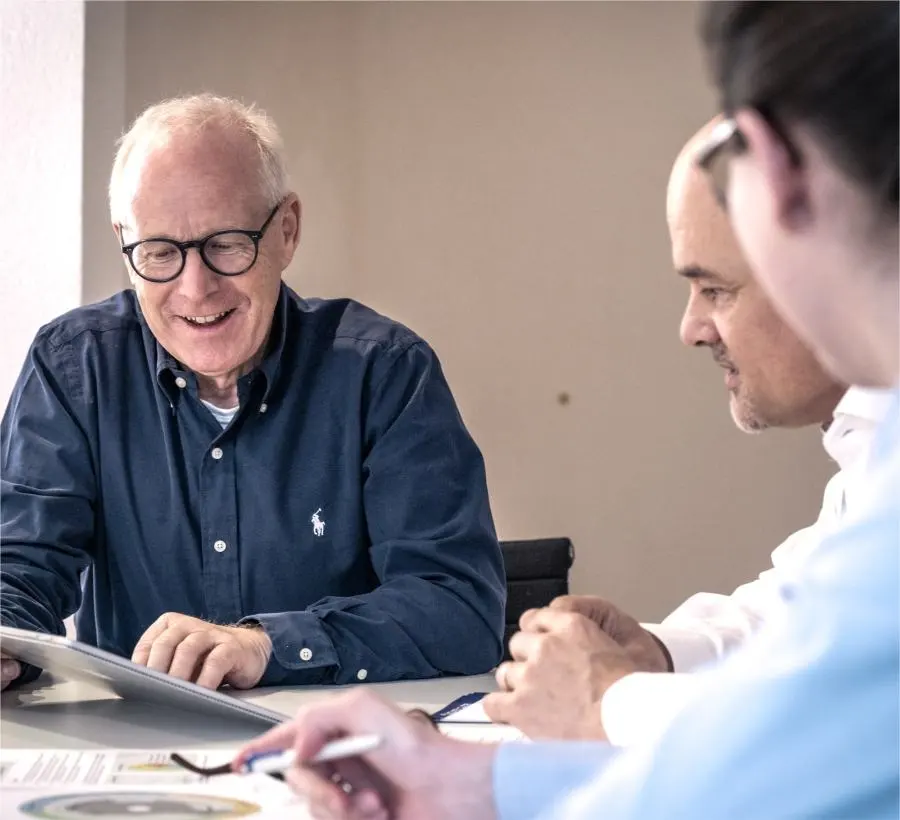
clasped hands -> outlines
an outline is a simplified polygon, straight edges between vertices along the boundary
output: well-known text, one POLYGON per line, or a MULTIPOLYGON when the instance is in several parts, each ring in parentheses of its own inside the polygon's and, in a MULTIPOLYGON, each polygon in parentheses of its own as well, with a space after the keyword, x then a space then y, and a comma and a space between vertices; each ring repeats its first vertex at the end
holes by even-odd
POLYGON ((496 677, 500 690, 484 698, 484 711, 495 722, 512 724, 534 739, 606 740, 606 734, 602 724, 601 703, 603 696, 611 686, 626 675, 640 671, 669 672, 669 661, 659 642, 635 620, 604 599, 590 596, 564 596, 553 601, 549 607, 527 611, 520 620, 521 630, 511 637, 509 646, 512 660, 498 666, 496 677))

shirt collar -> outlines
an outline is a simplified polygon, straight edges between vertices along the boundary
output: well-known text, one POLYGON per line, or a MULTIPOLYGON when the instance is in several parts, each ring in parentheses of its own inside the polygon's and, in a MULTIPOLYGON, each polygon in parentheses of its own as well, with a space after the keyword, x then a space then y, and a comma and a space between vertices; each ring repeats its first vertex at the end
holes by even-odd
MULTIPOLYGON (((276 383, 281 371, 281 364, 287 336, 289 292, 286 285, 282 281, 274 312, 268 345, 268 351, 257 368, 241 377, 238 383, 239 395, 243 395, 255 378, 262 376, 264 383, 264 390, 261 400, 263 404, 267 403, 271 392, 276 383)), ((153 337, 156 350, 156 374, 157 382, 172 404, 181 392, 175 382, 178 377, 184 378, 196 390, 196 377, 179 362, 153 337)), ((150 332, 142 313, 138 307, 142 321, 150 332)))
POLYGON ((850 387, 841 399, 833 413, 834 419, 823 437, 823 445, 826 451, 842 470, 847 469, 864 454, 878 426, 883 422, 891 408, 896 391, 885 389, 850 387))

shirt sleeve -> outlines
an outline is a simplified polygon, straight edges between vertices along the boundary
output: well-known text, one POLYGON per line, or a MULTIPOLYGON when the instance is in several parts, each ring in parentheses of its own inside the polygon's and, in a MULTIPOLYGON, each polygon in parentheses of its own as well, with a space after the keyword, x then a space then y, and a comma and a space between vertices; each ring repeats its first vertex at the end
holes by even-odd
POLYGON ((773 567, 764 572, 755 580, 739 587, 730 595, 699 593, 690 597, 659 624, 641 624, 644 628, 656 635, 667 647, 672 657, 675 672, 689 672, 725 657, 746 642, 749 637, 758 631, 768 616, 780 606, 779 585, 784 576, 793 572, 797 566, 819 543, 824 533, 821 520, 792 534, 772 554, 773 567))
POLYGON ((506 588, 502 559, 491 515, 482 456, 463 423, 436 356, 423 342, 405 348, 382 372, 373 371, 373 385, 364 418, 367 453, 363 464, 364 510, 371 541, 370 560, 379 584, 372 592, 350 597, 328 597, 301 612, 257 614, 245 620, 259 621, 273 641, 273 656, 262 683, 341 683, 484 673, 501 659, 506 588))
MULTIPOLYGON (((2 421, 2 468, 0 472, 0 618, 3 624, 36 631, 65 635, 63 620, 77 610, 81 599, 80 576, 89 563, 93 543, 95 484, 90 448, 71 404, 71 375, 66 371, 65 348, 54 348, 39 336, 30 351, 14 389, 2 421)), ((37 670, 31 669, 20 681, 36 677, 37 670)))
POLYGON ((523 820, 541 815, 555 818, 554 809, 572 792, 600 774, 603 767, 615 758, 617 751, 607 744, 579 742, 516 743, 511 742, 500 745, 494 761, 493 777, 495 806, 498 820, 523 820))
POLYGON ((765 619, 780 606, 779 584, 796 570, 815 549, 825 535, 836 527, 843 512, 843 501, 847 476, 840 470, 826 485, 819 517, 814 524, 790 535, 772 554, 772 567, 761 573, 758 579, 738 587, 732 594, 698 593, 683 603, 659 624, 641 624, 655 635, 667 646, 672 657, 675 672, 690 672, 726 656, 742 645, 749 637, 759 630, 765 619))
POLYGON ((687 673, 633 673, 618 680, 604 693, 601 703, 601 718, 603 727, 609 742, 615 746, 629 746, 651 739, 659 734, 690 698, 697 686, 697 676, 687 673))
POLYGON ((795 579, 785 582, 781 590, 785 605, 744 649, 714 669, 696 674, 697 688, 660 737, 623 752, 597 780, 575 795, 564 811, 549 816, 576 820, 603 817, 677 820, 710 817, 738 820, 779 817, 896 817, 900 809, 897 761, 900 756, 900 690, 897 671, 900 660, 900 560, 900 466, 895 466, 888 491, 882 493, 879 508, 823 542, 795 579))

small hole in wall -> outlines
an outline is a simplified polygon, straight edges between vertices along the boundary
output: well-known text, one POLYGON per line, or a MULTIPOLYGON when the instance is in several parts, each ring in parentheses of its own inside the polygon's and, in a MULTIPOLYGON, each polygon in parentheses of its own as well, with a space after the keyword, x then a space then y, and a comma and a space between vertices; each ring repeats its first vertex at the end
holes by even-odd
POLYGON ((560 392, 557 397, 557 401, 560 406, 566 406, 570 403, 571 399, 569 392, 560 392))

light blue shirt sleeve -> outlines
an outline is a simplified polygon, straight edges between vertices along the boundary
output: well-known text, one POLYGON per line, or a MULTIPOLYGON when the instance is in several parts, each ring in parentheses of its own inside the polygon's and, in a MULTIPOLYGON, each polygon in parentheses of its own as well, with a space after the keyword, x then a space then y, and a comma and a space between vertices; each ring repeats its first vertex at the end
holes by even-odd
POLYGON ((900 811, 900 524, 900 406, 895 394, 894 405, 875 440, 869 469, 870 503, 826 541, 781 589, 784 605, 745 648, 717 667, 703 673, 697 693, 652 743, 631 748, 614 757, 580 789, 578 775, 555 763, 558 748, 535 743, 521 769, 513 769, 520 752, 502 752, 495 763, 495 794, 500 820, 536 817, 558 820, 585 820, 599 818, 654 820, 821 818, 898 818, 900 811), (513 813, 515 789, 527 789, 533 810, 524 806, 513 813), (571 796, 562 806, 555 802, 566 792, 571 796))
POLYGON ((495 758, 493 775, 495 799, 499 820, 523 820, 544 812, 552 814, 554 805, 572 791, 594 779, 605 765, 618 754, 618 750, 608 744, 587 742, 550 742, 544 743, 508 743, 501 745, 495 758))

